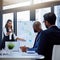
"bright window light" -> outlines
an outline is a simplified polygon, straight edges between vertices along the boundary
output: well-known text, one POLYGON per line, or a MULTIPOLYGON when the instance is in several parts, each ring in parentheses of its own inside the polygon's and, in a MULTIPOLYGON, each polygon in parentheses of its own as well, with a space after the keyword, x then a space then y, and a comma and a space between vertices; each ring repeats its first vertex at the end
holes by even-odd
POLYGON ((3 14, 3 28, 4 28, 6 23, 8 19, 11 19, 13 23, 13 13, 6 13, 8 14, 3 14))
POLYGON ((11 5, 5 6, 3 6, 3 10, 15 8, 24 6, 28 6, 31 5, 31 2, 29 1, 21 3, 11 5))
POLYGON ((36 21, 40 21, 41 23, 42 29, 45 30, 46 28, 43 22, 44 19, 43 16, 45 13, 51 12, 51 8, 49 6, 48 8, 36 9, 36 21))
POLYGON ((30 11, 29 10, 27 11, 17 12, 17 21, 30 21, 30 11))
POLYGON ((57 18, 56 21, 56 25, 59 29, 60 27, 60 5, 56 6, 54 6, 54 13, 55 13, 57 18))
POLYGON ((34 5, 35 4, 45 2, 52 1, 54 0, 33 0, 34 5))

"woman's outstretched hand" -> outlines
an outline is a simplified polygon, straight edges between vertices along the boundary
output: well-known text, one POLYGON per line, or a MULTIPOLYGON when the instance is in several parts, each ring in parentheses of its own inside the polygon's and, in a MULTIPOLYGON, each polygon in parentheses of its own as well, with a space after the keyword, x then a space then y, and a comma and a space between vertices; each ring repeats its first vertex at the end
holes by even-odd
POLYGON ((27 41, 25 39, 21 38, 16 38, 16 40, 25 41, 27 41))

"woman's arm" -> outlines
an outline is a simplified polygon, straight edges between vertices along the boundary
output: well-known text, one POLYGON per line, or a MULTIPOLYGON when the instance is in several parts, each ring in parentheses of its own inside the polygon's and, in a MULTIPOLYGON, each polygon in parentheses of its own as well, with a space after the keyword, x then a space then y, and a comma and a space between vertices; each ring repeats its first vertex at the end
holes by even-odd
POLYGON ((17 37, 16 40, 25 41, 23 38, 21 38, 17 37))
POLYGON ((17 37, 14 33, 14 39, 22 41, 27 41, 25 39, 17 37))

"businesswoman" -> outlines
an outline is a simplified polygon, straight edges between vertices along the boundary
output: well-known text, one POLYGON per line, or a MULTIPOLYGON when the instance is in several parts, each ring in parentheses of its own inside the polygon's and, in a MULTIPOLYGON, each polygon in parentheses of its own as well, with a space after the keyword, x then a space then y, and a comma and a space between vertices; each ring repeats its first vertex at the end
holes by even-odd
POLYGON ((5 41, 17 41, 15 40, 26 41, 24 39, 20 38, 17 37, 14 32, 12 28, 12 21, 9 19, 6 24, 4 28, 3 29, 3 36, 2 47, 4 50, 5 46, 5 41))

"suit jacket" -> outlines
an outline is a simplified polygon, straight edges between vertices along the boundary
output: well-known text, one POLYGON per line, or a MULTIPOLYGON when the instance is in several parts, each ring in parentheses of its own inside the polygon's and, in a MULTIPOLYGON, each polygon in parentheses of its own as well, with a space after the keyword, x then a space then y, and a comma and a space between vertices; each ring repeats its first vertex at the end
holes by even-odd
POLYGON ((57 26, 53 26, 51 27, 44 31, 43 30, 40 36, 39 45, 39 46, 36 52, 39 54, 41 54, 45 56, 45 59, 43 60, 51 60, 52 58, 52 54, 53 46, 56 45, 60 44, 60 29, 57 28, 57 26))
POLYGON ((28 48, 29 51, 36 51, 38 47, 38 44, 40 39, 40 35, 42 31, 38 32, 37 36, 36 36, 34 44, 32 48, 28 48))

